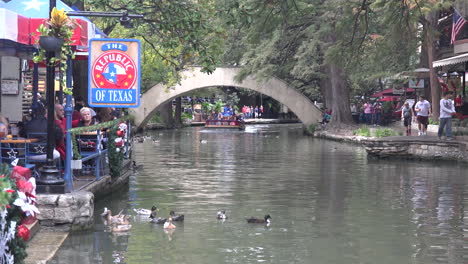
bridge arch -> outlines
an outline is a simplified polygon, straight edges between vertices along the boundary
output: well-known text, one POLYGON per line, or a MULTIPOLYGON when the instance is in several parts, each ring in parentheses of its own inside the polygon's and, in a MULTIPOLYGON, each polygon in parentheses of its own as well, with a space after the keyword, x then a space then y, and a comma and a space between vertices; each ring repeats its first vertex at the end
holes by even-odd
POLYGON ((253 90, 268 96, 287 106, 306 126, 321 121, 322 114, 320 110, 305 96, 289 85, 277 78, 273 77, 265 81, 258 81, 251 77, 247 77, 240 83, 236 82, 234 77, 239 73, 240 68, 217 68, 212 74, 208 74, 201 72, 199 67, 195 67, 182 73, 182 81, 173 88, 168 88, 164 85, 159 84, 142 94, 140 107, 129 110, 135 117, 135 124, 139 127, 147 123, 149 119, 157 110, 159 106, 177 97, 181 96, 194 90, 211 87, 220 86, 225 86, 238 87, 253 90))

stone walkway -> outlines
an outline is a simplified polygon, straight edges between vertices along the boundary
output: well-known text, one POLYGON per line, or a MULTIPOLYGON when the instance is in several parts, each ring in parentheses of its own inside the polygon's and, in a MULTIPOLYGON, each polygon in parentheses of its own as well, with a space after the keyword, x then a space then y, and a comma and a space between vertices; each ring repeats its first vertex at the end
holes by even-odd
POLYGON ((48 230, 41 229, 32 239, 32 240, 28 242, 28 246, 27 250, 28 256, 25 260, 25 264, 45 264, 49 262, 54 256, 60 247, 68 236, 69 232, 56 232, 48 230))

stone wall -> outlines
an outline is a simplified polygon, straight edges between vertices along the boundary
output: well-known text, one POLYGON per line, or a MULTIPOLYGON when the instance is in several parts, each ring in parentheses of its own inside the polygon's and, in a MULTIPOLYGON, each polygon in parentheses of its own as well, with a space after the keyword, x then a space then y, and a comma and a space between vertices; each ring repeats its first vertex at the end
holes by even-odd
POLYGON ((41 194, 37 196, 37 206, 40 212, 37 217, 41 225, 50 226, 56 226, 61 225, 66 229, 85 229, 94 223, 94 197, 93 193, 85 191, 80 191, 66 194, 41 194))
POLYGON ((432 160, 436 159, 441 160, 451 160, 468 161, 467 157, 466 146, 463 142, 449 141, 440 141, 420 140, 412 138, 411 140, 401 139, 402 140, 391 138, 393 139, 383 139, 362 141, 368 153, 368 155, 380 158, 396 157, 428 160, 432 160))

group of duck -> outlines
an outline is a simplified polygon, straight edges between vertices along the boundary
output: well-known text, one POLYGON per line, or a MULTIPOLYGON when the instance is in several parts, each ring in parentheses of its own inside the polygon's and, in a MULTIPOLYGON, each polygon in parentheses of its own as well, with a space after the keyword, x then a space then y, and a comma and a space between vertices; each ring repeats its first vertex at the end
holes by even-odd
POLYGON ((146 141, 150 141, 154 143, 155 144, 159 144, 160 142, 160 140, 156 138, 151 137, 151 136, 146 135, 144 136, 137 136, 133 137, 133 142, 136 143, 142 143, 146 141))
MULTIPOLYGON (((184 222, 184 215, 177 215, 174 211, 170 211, 169 218, 162 218, 157 216, 158 208, 153 205, 151 209, 135 208, 133 210, 137 215, 144 216, 148 216, 150 220, 149 222, 157 224, 162 224, 165 230, 172 230, 176 228, 176 226, 173 222, 184 222)), ((101 215, 103 218, 105 224, 110 227, 111 232, 122 232, 129 231, 132 227, 129 220, 131 216, 122 214, 123 210, 119 212, 119 214, 113 216, 111 210, 104 208, 104 211, 101 215)), ((247 223, 253 223, 270 225, 272 217, 268 214, 261 218, 254 217, 246 218, 247 223)), ((216 218, 223 221, 229 219, 224 210, 216 212, 216 218)))

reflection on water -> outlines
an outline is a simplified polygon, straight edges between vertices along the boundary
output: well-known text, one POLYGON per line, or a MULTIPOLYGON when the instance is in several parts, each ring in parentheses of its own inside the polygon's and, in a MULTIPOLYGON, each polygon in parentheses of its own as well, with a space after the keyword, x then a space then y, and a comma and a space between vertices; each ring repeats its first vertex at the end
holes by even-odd
POLYGON ((153 205, 158 205, 160 217, 167 217, 171 210, 185 214, 185 223, 176 222, 176 230, 166 231, 159 225, 149 223, 148 218, 143 216, 133 217, 132 230, 127 234, 113 234, 106 231, 98 215, 94 231, 72 234, 52 263, 347 263, 468 263, 468 221, 466 217, 468 202, 466 167, 452 163, 436 163, 368 160, 364 149, 356 146, 303 137, 299 126, 274 125, 270 126, 248 126, 245 132, 191 128, 172 131, 157 131, 152 135, 160 140, 159 144, 148 143, 136 145, 134 157, 144 167, 132 177, 129 189, 120 191, 95 205, 98 213, 105 206, 116 212, 123 208, 130 213, 132 208, 149 208, 153 205), (244 218, 252 216, 262 217, 266 214, 273 216, 270 228, 260 224, 247 224, 244 218), (216 220, 216 212, 225 209, 229 218, 223 222, 216 220))

